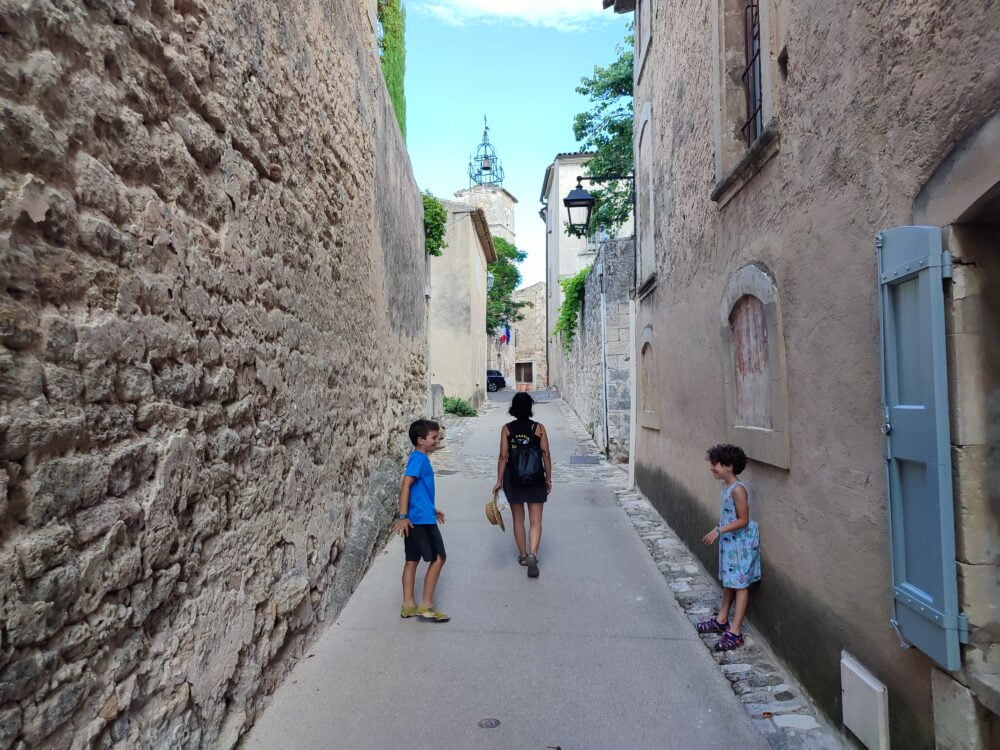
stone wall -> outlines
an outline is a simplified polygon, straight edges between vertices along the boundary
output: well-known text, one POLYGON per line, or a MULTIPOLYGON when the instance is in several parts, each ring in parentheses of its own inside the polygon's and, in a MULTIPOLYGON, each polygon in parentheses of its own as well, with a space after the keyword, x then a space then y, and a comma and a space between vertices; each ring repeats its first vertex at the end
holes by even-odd
POLYGON ((513 300, 529 303, 519 311, 524 318, 511 326, 514 333, 515 363, 531 363, 533 374, 532 390, 546 387, 548 382, 548 374, 546 344, 546 286, 543 281, 513 292, 513 300))
POLYGON ((576 334, 569 352, 563 351, 564 373, 559 393, 577 414, 597 443, 614 461, 626 463, 629 459, 631 411, 630 342, 629 300, 634 274, 634 246, 632 238, 604 242, 600 247, 596 261, 588 276, 576 334), (604 376, 602 372, 601 273, 602 268, 605 298, 606 332, 606 356, 608 403, 607 436, 605 428, 604 397, 604 376))
POLYGON ((0 13, 0 443, 0 747, 231 747, 321 627, 346 601, 379 545, 393 505, 408 420, 425 404, 425 268, 419 195, 377 64, 374 32, 365 5, 349 0, 11 0, 0 13))

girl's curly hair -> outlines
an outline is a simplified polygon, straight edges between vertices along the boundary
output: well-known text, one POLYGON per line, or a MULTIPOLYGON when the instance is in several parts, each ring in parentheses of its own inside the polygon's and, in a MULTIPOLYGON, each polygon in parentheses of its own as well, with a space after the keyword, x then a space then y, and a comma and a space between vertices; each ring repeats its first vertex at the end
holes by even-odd
POLYGON ((717 444, 708 449, 707 454, 707 459, 712 463, 731 467, 734 473, 738 475, 746 468, 747 462, 747 458, 743 450, 737 446, 729 444, 717 444))

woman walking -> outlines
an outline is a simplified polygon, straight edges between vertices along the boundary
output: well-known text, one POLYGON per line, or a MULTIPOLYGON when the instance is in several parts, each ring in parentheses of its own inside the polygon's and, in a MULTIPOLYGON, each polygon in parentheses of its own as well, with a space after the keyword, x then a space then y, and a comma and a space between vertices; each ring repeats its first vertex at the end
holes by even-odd
POLYGON ((514 396, 509 412, 515 419, 502 427, 500 437, 500 449, 497 468, 497 481, 493 489, 494 496, 502 487, 510 504, 513 520, 513 532, 518 551, 518 564, 527 567, 527 575, 534 578, 539 576, 537 555, 541 537, 543 508, 552 487, 552 467, 547 432, 544 425, 531 419, 534 401, 528 393, 520 392, 514 396), (527 505, 530 526, 526 545, 525 525, 525 505, 527 505))

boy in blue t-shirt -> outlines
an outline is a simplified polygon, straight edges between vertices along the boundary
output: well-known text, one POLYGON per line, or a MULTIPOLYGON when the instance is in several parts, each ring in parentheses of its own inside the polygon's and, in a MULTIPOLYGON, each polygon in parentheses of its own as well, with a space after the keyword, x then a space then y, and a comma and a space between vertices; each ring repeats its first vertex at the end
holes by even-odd
POLYGON ((439 423, 421 418, 410 425, 409 437, 415 448, 409 457, 401 484, 398 514, 392 528, 404 537, 405 561, 402 579, 403 595, 401 618, 417 617, 436 622, 446 622, 451 618, 433 607, 433 595, 447 555, 437 523, 444 523, 446 516, 435 508, 434 471, 427 456, 437 448, 440 430, 439 423), (415 601, 414 592, 417 569, 421 559, 429 563, 425 575, 421 603, 418 607, 415 601))

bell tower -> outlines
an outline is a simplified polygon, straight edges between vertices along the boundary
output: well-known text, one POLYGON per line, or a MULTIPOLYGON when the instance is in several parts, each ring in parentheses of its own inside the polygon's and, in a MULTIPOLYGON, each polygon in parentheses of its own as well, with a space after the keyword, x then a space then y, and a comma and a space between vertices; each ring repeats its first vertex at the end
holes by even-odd
POLYGON ((484 114, 483 138, 474 155, 470 156, 468 167, 469 187, 456 192, 455 196, 464 203, 483 209, 492 235, 500 237, 514 244, 514 205, 518 200, 503 187, 504 172, 495 148, 489 139, 489 127, 484 114))

